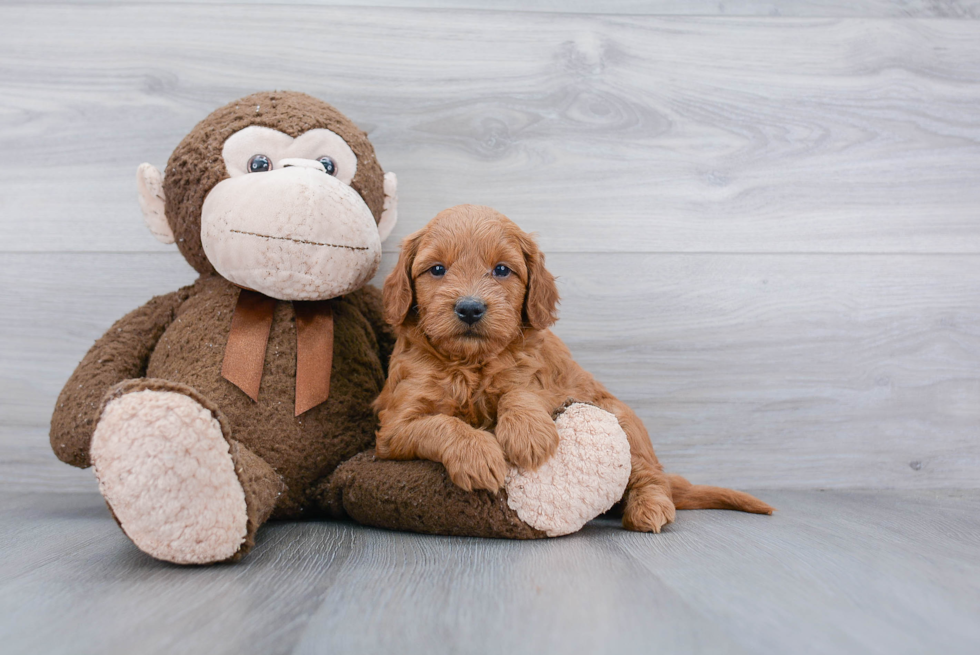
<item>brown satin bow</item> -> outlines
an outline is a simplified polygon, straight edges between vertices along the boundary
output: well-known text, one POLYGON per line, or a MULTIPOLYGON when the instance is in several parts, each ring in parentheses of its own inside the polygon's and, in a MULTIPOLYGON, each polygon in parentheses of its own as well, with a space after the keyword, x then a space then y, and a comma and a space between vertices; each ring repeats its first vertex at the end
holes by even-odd
MULTIPOLYGON (((235 307, 221 373, 223 377, 238 387, 254 401, 258 400, 266 350, 277 300, 252 290, 242 289, 235 307)), ((292 301, 296 317, 297 343, 297 356, 295 394, 295 417, 327 400, 329 393, 333 354, 334 329, 331 302, 326 301, 292 301)))

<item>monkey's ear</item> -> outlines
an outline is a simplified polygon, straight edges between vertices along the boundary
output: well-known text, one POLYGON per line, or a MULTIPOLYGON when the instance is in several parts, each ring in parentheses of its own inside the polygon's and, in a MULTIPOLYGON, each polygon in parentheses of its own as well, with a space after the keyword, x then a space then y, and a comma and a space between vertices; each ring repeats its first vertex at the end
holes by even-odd
POLYGON ((392 326, 402 325, 406 320, 415 302, 412 280, 412 268, 424 231, 424 227, 423 230, 406 237, 402 244, 398 261, 385 280, 382 292, 385 320, 392 326))
POLYGON ((137 182, 140 206, 143 212, 145 224, 156 239, 165 244, 172 244, 176 241, 165 215, 165 198, 163 188, 163 175, 157 168, 148 163, 144 163, 139 166, 137 173, 137 182))
POLYGON ((384 189, 385 197, 383 207, 383 211, 378 225, 379 235, 382 242, 388 237, 395 226, 397 222, 397 178, 394 172, 388 172, 384 174, 384 189))

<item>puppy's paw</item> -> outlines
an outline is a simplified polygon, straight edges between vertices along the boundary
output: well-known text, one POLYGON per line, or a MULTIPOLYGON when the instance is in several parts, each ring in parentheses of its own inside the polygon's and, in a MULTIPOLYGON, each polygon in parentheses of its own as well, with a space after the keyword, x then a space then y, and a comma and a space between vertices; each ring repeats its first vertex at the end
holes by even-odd
POLYGON ((530 471, 536 470, 556 452, 559 444, 559 435, 555 423, 548 414, 541 412, 508 411, 500 414, 495 432, 496 437, 508 460, 517 467, 530 471))
POLYGON ((465 490, 484 489, 495 492, 503 486, 508 468, 504 453, 492 434, 482 431, 474 430, 460 437, 446 449, 442 456, 442 462, 453 483, 465 490))
POLYGON ((676 510, 671 498, 658 488, 648 487, 634 490, 629 493, 623 515, 623 525, 626 529, 634 531, 659 533, 663 526, 674 521, 676 510))

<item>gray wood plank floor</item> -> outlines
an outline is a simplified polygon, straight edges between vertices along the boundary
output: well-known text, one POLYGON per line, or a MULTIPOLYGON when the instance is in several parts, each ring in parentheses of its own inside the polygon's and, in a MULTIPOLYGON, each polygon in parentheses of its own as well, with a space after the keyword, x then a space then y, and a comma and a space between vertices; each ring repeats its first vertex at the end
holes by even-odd
POLYGON ((4 494, 0 498, 0 642, 4 653, 614 653, 945 653, 976 653, 980 635, 980 492, 879 491, 875 492, 766 491, 760 495, 780 509, 772 518, 711 511, 680 513, 678 521, 661 535, 627 533, 611 520, 597 520, 577 535, 539 543, 433 537, 387 532, 334 522, 278 523, 263 530, 256 548, 242 564, 184 569, 157 562, 138 552, 121 534, 97 494, 4 494))

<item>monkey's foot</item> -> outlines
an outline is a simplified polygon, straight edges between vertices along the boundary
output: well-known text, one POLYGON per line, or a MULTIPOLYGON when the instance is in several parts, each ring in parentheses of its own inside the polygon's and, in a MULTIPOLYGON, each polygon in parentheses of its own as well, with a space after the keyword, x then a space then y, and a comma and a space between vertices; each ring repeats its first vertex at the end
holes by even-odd
POLYGON ((134 391, 118 390, 105 405, 91 443, 91 457, 101 492, 124 532, 141 550, 158 559, 181 564, 204 564, 233 558, 245 546, 249 525, 245 490, 237 475, 231 447, 215 414, 188 395, 174 391, 145 388, 134 391))
POLYGON ((631 470, 630 448, 627 436, 614 415, 592 405, 576 403, 567 407, 555 420, 559 436, 558 450, 543 464, 533 471, 511 469, 505 484, 509 505, 526 524, 553 537, 575 532, 591 520, 609 509, 620 500, 628 483, 631 470))

